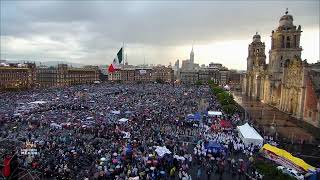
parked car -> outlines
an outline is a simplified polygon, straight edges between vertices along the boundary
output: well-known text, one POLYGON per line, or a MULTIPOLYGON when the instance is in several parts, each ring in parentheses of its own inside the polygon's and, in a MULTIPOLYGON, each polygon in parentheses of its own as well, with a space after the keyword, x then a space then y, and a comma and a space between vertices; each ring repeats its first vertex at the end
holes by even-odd
POLYGON ((295 170, 290 168, 287 168, 282 166, 278 166, 277 169, 281 171, 285 174, 287 174, 299 180, 304 180, 304 175, 303 175, 295 170))

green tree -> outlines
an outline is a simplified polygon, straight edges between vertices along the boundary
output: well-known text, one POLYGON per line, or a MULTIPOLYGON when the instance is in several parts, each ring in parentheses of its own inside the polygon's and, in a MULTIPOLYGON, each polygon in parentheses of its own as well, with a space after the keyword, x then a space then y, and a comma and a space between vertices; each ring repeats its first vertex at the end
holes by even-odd
POLYGON ((197 80, 195 84, 199 86, 203 84, 201 80, 198 80, 198 82, 197 80))
POLYGON ((214 81, 210 79, 209 81, 208 79, 208 85, 212 85, 210 86, 215 85, 214 81))
POLYGON ((232 104, 227 104, 229 105, 223 105, 222 108, 224 112, 230 115, 232 115, 237 111, 237 107, 236 106, 232 104))
POLYGON ((273 163, 268 163, 264 161, 260 160, 256 160, 254 163, 254 165, 258 172, 264 175, 264 179, 282 180, 293 180, 296 179, 286 174, 284 174, 273 165, 273 163))
POLYGON ((156 81, 157 83, 162 84, 165 82, 160 78, 157 78, 156 81))
POLYGON ((218 87, 212 87, 212 90, 213 94, 217 95, 218 94, 224 92, 224 90, 220 87, 216 86, 218 87))

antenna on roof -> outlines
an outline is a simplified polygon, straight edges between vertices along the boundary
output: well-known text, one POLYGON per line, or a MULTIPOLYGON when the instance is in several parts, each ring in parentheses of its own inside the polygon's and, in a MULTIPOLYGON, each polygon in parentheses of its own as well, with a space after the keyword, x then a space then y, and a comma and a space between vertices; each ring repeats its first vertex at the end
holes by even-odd
POLYGON ((288 8, 286 8, 286 11, 285 13, 287 16, 288 12, 288 8))

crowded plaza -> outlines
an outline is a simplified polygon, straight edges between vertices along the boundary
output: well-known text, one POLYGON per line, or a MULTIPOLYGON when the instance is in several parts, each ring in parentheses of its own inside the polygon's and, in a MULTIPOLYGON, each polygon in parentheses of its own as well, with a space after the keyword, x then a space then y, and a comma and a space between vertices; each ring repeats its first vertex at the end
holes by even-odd
MULTIPOLYGON (((224 112, 216 97, 211 91, 210 86, 188 86, 168 84, 112 84, 103 83, 92 85, 80 85, 69 87, 44 89, 16 92, 7 92, 0 95, 0 131, 1 177, 11 179, 70 179, 89 180, 93 179, 138 180, 144 179, 148 180, 173 179, 185 180, 198 179, 244 179, 248 178, 259 179, 263 177, 253 166, 253 160, 263 145, 263 138, 246 122, 241 117, 237 111, 232 114, 224 112), (257 138, 245 138, 249 133, 257 138)), ((265 143, 277 146, 272 137, 266 137, 265 143)))

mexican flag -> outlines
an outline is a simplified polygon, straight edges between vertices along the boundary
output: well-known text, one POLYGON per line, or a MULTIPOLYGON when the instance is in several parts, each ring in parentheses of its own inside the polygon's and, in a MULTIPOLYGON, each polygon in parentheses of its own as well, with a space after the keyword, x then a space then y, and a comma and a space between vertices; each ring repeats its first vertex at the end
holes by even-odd
POLYGON ((111 63, 108 69, 108 72, 112 73, 115 72, 115 71, 120 69, 120 65, 123 61, 123 46, 118 52, 116 57, 114 59, 112 63, 112 65, 111 63))

